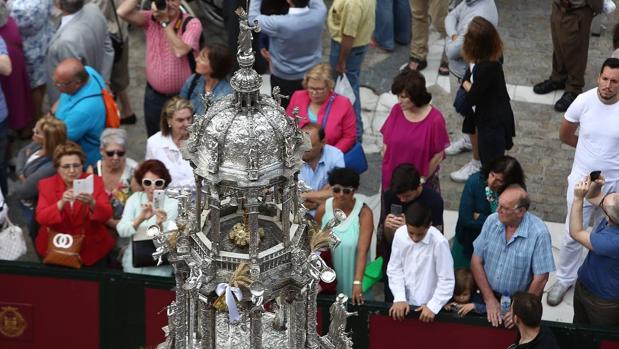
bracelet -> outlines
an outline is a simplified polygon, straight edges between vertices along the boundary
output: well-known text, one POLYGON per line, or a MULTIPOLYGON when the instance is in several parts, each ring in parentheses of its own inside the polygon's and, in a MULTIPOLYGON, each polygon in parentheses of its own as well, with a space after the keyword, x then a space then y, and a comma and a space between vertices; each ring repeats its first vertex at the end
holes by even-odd
POLYGON ((354 280, 353 283, 353 285, 361 285, 361 281, 357 280, 354 280))

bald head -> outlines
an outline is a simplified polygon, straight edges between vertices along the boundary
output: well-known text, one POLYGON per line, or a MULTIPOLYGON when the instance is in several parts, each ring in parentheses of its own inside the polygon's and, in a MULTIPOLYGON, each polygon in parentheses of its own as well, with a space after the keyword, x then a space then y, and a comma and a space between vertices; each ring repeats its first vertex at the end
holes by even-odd
POLYGON ((619 224, 619 193, 613 193, 607 195, 603 202, 603 207, 606 213, 610 219, 615 225, 619 224))
POLYGON ((88 75, 82 63, 77 59, 71 57, 60 62, 55 68, 53 76, 55 86, 63 93, 73 94, 79 90, 88 80, 88 75))
POLYGON ((499 219, 503 224, 516 226, 519 225, 530 205, 530 200, 527 191, 519 185, 515 184, 509 186, 503 191, 499 197, 499 204, 497 210, 499 215, 499 219))

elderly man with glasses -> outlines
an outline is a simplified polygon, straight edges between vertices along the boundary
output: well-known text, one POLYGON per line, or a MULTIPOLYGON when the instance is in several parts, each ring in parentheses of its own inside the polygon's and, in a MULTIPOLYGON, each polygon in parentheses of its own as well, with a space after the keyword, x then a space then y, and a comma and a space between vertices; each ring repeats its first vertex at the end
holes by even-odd
POLYGON ((519 291, 525 291, 541 297, 549 275, 555 268, 553 259, 550 233, 542 220, 528 211, 530 200, 526 191, 520 185, 511 185, 505 189, 499 198, 497 212, 489 216, 483 226, 480 235, 473 243, 474 251, 471 261, 471 271, 486 303, 488 320, 495 327, 504 322, 506 327, 513 327, 511 311, 502 310, 498 300, 503 296, 510 296, 519 291))
POLYGON ((579 270, 574 292, 574 323, 598 326, 619 326, 619 265, 619 224, 619 194, 612 192, 605 194, 601 190, 604 184, 604 177, 600 176, 592 182, 589 176, 574 187, 574 194, 569 223, 569 232, 572 238, 589 250, 586 258, 579 270), (605 216, 592 232, 588 232, 583 225, 583 209, 585 198, 592 204, 600 208, 605 216))

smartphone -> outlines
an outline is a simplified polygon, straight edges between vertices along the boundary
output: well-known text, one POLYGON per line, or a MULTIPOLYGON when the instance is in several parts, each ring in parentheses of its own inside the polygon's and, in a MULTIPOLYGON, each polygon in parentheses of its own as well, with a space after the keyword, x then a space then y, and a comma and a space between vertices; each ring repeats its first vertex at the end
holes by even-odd
POLYGON ((165 191, 166 190, 156 189, 153 194, 153 209, 156 210, 162 210, 164 209, 165 191))
POLYGON ((597 170, 599 171, 592 171, 589 176, 591 181, 593 182, 594 181, 600 177, 601 171, 597 170))
POLYGON ((402 205, 394 204, 391 205, 390 213, 396 216, 400 216, 403 212, 401 211, 403 210, 402 205))

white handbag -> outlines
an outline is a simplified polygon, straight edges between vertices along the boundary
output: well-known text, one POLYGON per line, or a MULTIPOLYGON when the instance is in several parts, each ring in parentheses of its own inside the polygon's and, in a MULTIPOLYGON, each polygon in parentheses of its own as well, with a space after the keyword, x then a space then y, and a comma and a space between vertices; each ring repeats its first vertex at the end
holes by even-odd
MULTIPOLYGON (((22 229, 18 226, 13 224, 9 219, 8 214, 0 232, 0 260, 15 260, 25 254, 27 250, 26 244, 22 229)), ((7 210, 5 206, 3 210, 7 210)))

